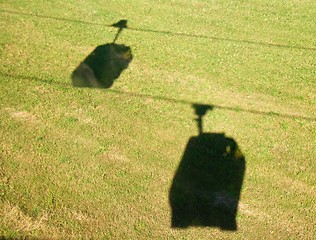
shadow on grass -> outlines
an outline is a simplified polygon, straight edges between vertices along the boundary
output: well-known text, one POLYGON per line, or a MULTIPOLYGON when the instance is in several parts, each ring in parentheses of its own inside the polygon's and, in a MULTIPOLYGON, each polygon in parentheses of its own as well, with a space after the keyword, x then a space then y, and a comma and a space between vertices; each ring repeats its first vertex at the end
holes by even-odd
MULTIPOLYGON (((253 41, 247 40, 236 39, 213 36, 199 35, 186 33, 182 33, 167 31, 155 30, 151 29, 133 28, 126 28, 133 31, 145 32, 159 34, 163 34, 175 36, 180 36, 194 38, 199 38, 208 39, 216 41, 222 41, 239 43, 243 44, 256 45, 268 47, 272 47, 285 48, 305 50, 312 51, 316 51, 315 47, 298 46, 294 46, 283 44, 274 43, 260 42, 253 41)), ((59 21, 63 21, 81 24, 92 25, 96 26, 109 27, 113 27, 113 25, 106 24, 86 21, 75 19, 64 18, 60 17, 48 16, 38 14, 21 12, 9 10, 0 10, 0 12, 4 12, 23 16, 27 16, 45 19, 49 19, 59 21)))
POLYGON ((131 49, 128 46, 111 43, 109 44, 101 45, 95 48, 95 49, 73 72, 71 77, 73 86, 78 87, 105 88, 110 88, 113 84, 115 80, 119 77, 123 70, 127 68, 132 59, 131 49))
POLYGON ((234 139, 226 137, 224 133, 203 133, 202 128, 202 116, 206 114, 206 111, 213 108, 207 105, 193 105, 198 116, 197 120, 199 131, 199 135, 190 138, 184 152, 182 159, 174 177, 170 191, 169 199, 172 210, 171 228, 186 228, 190 226, 213 227, 218 227, 223 230, 236 231, 237 227, 236 217, 245 169, 245 159, 234 139))
MULTIPOLYGON (((228 111, 232 111, 242 113, 246 113, 265 116, 269 116, 279 118, 299 120, 314 122, 316 121, 316 118, 311 116, 306 116, 285 114, 271 111, 269 112, 255 110, 237 107, 233 107, 220 105, 213 105, 215 104, 209 106, 211 106, 215 109, 228 111)), ((171 104, 187 104, 191 105, 197 104, 201 104, 203 103, 194 102, 186 100, 180 99, 176 99, 160 96, 131 92, 126 92, 121 90, 113 89, 108 89, 107 93, 122 95, 135 98, 151 99, 157 101, 163 101, 168 102, 171 104)), ((5 77, 19 79, 23 80, 34 81, 51 85, 58 86, 65 88, 70 88, 73 86, 70 84, 65 82, 57 81, 53 77, 46 78, 34 76, 22 75, 3 72, 0 71, 0 76, 5 77)))
POLYGON ((95 48, 93 52, 88 55, 84 60, 73 72, 71 77, 73 86, 78 87, 105 88, 110 88, 113 84, 115 80, 119 77, 123 70, 127 68, 133 57, 132 56, 131 48, 122 44, 114 44, 120 34, 124 28, 127 28, 127 20, 122 20, 116 23, 111 26, 118 28, 118 31, 112 43, 101 45, 95 48))
POLYGON ((43 236, 39 238, 37 237, 35 237, 25 234, 26 235, 20 234, 12 234, 15 236, 0 236, 0 240, 48 240, 52 238, 44 237, 43 236))

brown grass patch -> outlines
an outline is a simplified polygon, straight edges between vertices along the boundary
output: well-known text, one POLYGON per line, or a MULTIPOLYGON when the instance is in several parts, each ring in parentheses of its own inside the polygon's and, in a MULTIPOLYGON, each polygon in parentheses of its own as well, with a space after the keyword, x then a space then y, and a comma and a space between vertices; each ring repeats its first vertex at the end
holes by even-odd
POLYGON ((11 117, 15 119, 23 122, 36 123, 38 121, 35 115, 32 114, 26 111, 19 111, 13 108, 5 108, 4 110, 9 113, 11 117))

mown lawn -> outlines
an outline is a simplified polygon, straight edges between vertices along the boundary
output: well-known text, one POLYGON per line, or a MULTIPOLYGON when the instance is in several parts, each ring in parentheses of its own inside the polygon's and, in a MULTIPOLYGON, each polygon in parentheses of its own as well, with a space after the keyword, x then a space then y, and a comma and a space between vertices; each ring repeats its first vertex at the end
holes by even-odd
POLYGON ((280 239, 316 239, 316 212, 316 46, 316 1, 263 1, 197 0, 151 1, 53 0, 49 1, 29 0, 25 1, 1 1, 0 6, 0 151, 0 239, 280 239), (190 138, 198 134, 192 103, 212 105, 214 109, 207 112, 203 119, 203 131, 214 136, 220 132, 237 143, 245 159, 245 169, 236 218, 238 229, 234 231, 225 231, 218 228, 198 225, 178 229, 171 227, 172 212, 169 197, 172 184, 190 138), (79 88, 72 87, 71 76, 76 68, 96 47, 113 41, 117 30, 109 25, 126 18, 128 28, 123 30, 116 43, 130 46, 134 59, 109 89, 79 88))

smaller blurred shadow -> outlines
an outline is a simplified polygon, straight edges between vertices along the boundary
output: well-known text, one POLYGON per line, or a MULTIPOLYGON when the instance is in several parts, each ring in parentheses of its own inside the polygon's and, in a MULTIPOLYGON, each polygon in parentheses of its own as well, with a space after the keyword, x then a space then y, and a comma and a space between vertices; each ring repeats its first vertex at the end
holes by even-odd
POLYGON ((202 128, 202 116, 213 107, 205 105, 194 105, 195 111, 199 118, 196 119, 199 131, 199 135, 190 138, 185 149, 182 159, 174 177, 170 192, 169 198, 172 211, 171 228, 186 228, 190 226, 211 227, 218 227, 223 230, 236 231, 237 227, 236 217, 245 168, 245 159, 235 140, 224 135, 224 133, 203 133, 202 128))
POLYGON ((133 57, 132 52, 130 47, 123 44, 116 44, 115 42, 120 34, 124 28, 127 28, 127 20, 122 20, 116 23, 111 26, 118 28, 118 31, 112 43, 101 45, 95 48, 93 52, 88 55, 84 60, 73 72, 71 77, 73 86, 76 87, 104 88, 110 88, 113 84, 115 80, 119 77, 123 70, 127 68, 133 57))

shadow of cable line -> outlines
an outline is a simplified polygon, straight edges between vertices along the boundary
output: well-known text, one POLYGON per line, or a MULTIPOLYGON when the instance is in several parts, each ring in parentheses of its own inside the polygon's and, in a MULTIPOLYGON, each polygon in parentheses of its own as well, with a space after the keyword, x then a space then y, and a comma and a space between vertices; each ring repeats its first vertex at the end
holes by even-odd
POLYGON ((312 117, 296 115, 285 114, 274 112, 267 112, 255 110, 240 108, 236 107, 220 106, 222 105, 206 104, 200 103, 184 100, 179 99, 181 100, 171 98, 152 95, 128 92, 121 91, 121 90, 110 89, 106 91, 112 92, 118 94, 128 95, 133 97, 144 98, 148 98, 153 100, 157 100, 166 101, 172 103, 182 104, 189 105, 200 105, 207 106, 213 109, 219 109, 238 112, 244 112, 259 115, 267 115, 284 118, 295 119, 300 119, 310 121, 316 121, 316 118, 312 117))
MULTIPOLYGON (((216 37, 214 36, 200 35, 184 33, 173 32, 169 31, 157 30, 138 28, 127 27, 126 29, 128 30, 151 33, 162 34, 177 36, 189 37, 194 38, 199 38, 208 39, 216 41, 222 41, 239 43, 244 44, 258 45, 268 47, 273 47, 284 48, 304 50, 315 51, 316 47, 312 47, 294 46, 282 44, 274 43, 258 42, 246 40, 235 39, 216 37)), ((38 14, 28 13, 19 12, 10 10, 0 10, 2 12, 33 17, 41 18, 46 19, 50 19, 60 21, 64 21, 82 24, 86 24, 91 25, 107 27, 115 27, 111 24, 108 24, 92 22, 75 19, 71 19, 59 17, 47 16, 38 14)))
POLYGON ((40 15, 42 14, 27 13, 15 11, 9 10, 2 10, 1 8, 0 12, 4 12, 18 15, 34 17, 46 19, 48 19, 60 21, 64 21, 68 22, 84 24, 91 25, 101 26, 112 27, 111 24, 105 24, 93 22, 79 20, 77 19, 72 19, 59 17, 40 15))
POLYGON ((22 80, 24 79, 29 81, 33 81, 46 84, 58 86, 65 87, 72 87, 72 85, 64 82, 60 82, 53 80, 55 79, 49 78, 40 78, 33 76, 28 76, 13 74, 6 73, 0 72, 0 76, 11 78, 14 78, 22 80))
MULTIPOLYGON (((267 112, 255 110, 236 107, 232 107, 210 104, 206 104, 190 101, 184 100, 165 97, 139 93, 129 92, 113 89, 107 89, 106 91, 109 93, 123 95, 127 95, 131 97, 142 98, 146 98, 154 100, 163 101, 176 104, 195 105, 199 105, 208 106, 214 109, 224 110, 238 112, 244 112, 252 114, 261 115, 266 115, 283 118, 293 119, 297 119, 309 121, 316 121, 316 118, 314 117, 295 115, 285 114, 274 112, 267 112)), ((0 72, 0 76, 21 79, 26 79, 32 81, 40 82, 42 83, 72 88, 74 85, 62 82, 57 82, 52 79, 44 79, 32 76, 15 75, 6 73, 0 72)))
POLYGON ((257 42, 246 40, 242 40, 226 38, 217 37, 213 36, 199 35, 183 33, 179 33, 167 31, 163 31, 147 29, 132 28, 128 28, 129 30, 147 32, 163 34, 178 36, 190 37, 195 38, 200 38, 213 40, 218 41, 222 41, 238 43, 246 44, 259 45, 267 47, 271 47, 288 48, 293 49, 308 50, 315 51, 316 49, 316 48, 310 47, 293 46, 281 44, 273 43, 257 42))

